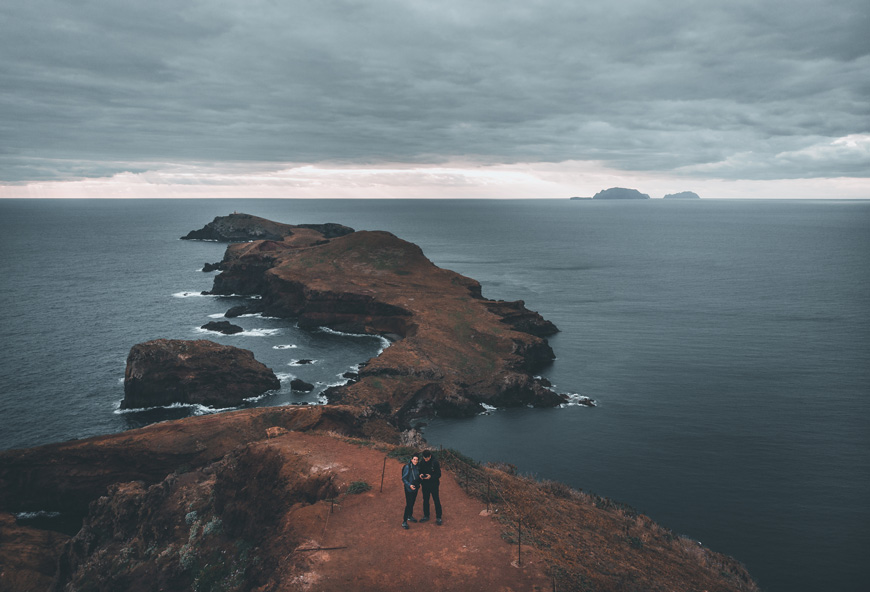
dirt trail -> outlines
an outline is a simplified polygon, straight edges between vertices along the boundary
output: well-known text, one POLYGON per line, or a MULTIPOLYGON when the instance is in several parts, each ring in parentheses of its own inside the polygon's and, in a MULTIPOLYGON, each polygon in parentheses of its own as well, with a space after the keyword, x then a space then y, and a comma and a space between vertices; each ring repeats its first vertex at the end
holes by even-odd
MULTIPOLYGON (((522 567, 516 567, 517 548, 501 538, 503 527, 497 520, 481 514, 486 505, 466 495, 449 472, 444 471, 441 482, 441 498, 444 511, 442 527, 435 524, 433 508, 431 522, 411 524, 409 531, 400 528, 404 499, 400 476, 402 463, 388 458, 382 493, 380 488, 385 453, 326 436, 288 432, 269 443, 304 454, 315 467, 337 473, 343 491, 352 481, 365 481, 373 487, 370 492, 346 496, 330 512, 330 503, 323 502, 292 512, 285 527, 305 530, 309 539, 288 555, 288 565, 297 564, 301 555, 308 559, 308 573, 289 573, 282 579, 284 590, 341 591, 381 591, 418 589, 443 591, 462 590, 512 591, 551 590, 552 585, 539 560, 524 546, 522 567), (329 548, 320 552, 307 549, 329 548)), ((422 498, 420 494, 415 507, 415 517, 422 517, 422 498)))

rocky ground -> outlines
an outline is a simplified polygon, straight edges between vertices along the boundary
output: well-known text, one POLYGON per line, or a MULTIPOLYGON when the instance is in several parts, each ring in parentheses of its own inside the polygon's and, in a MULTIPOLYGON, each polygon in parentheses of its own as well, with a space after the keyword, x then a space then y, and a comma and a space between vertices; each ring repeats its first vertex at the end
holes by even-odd
POLYGON ((542 483, 514 475, 510 467, 483 467, 450 451, 436 451, 445 468, 441 486, 445 524, 416 523, 407 531, 399 527, 404 500, 399 470, 410 449, 360 437, 360 422, 350 408, 295 408, 249 410, 179 420, 119 434, 19 451, 0 451, 0 589, 11 592, 30 590, 224 591, 374 590, 397 591, 425 585, 432 590, 554 590, 757 590, 746 572, 732 560, 675 535, 629 509, 551 482, 542 483), (83 527, 73 536, 15 525, 11 513, 37 508, 82 513, 83 527))

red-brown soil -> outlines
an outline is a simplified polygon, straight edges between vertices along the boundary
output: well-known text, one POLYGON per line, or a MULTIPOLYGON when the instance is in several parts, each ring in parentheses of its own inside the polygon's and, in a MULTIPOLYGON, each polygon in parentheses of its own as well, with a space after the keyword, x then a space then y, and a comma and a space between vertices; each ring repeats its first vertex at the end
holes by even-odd
MULTIPOLYGON (((499 591, 522 590, 550 590, 552 585, 540 561, 531 555, 517 568, 517 549, 501 538, 502 527, 496 520, 480 514, 486 510, 485 503, 467 496, 450 473, 445 473, 441 483, 441 496, 444 513, 443 526, 436 525, 434 519, 425 523, 411 523, 408 531, 400 527, 405 500, 400 475, 402 462, 387 458, 382 451, 312 434, 287 434, 272 441, 270 445, 302 450, 315 467, 334 472, 341 492, 353 481, 364 481, 372 485, 372 491, 341 497, 336 507, 325 501, 309 509, 311 516, 303 541, 291 555, 304 560, 302 571, 297 567, 278 579, 287 585, 276 589, 288 591, 302 589, 330 592, 422 589, 448 591, 485 590, 499 591), (322 552, 303 549, 328 548, 322 552), (381 474, 385 475, 381 492, 381 474)), ((422 496, 418 496, 415 517, 422 517, 422 496)))
MULTIPOLYGON (((404 502, 398 459, 409 450, 361 437, 360 422, 347 407, 256 409, 169 422, 125 433, 19 451, 0 451, 0 512, 28 509, 83 511, 84 527, 73 538, 12 524, 9 513, 0 520, 0 580, 4 591, 55 590, 122 590, 126 592, 207 590, 275 592, 358 590, 402 591, 424 585, 433 590, 580 590, 661 590, 756 591, 753 581, 737 562, 663 529, 645 517, 602 498, 583 494, 556 483, 542 483, 471 463, 449 451, 437 451, 445 469, 441 488, 445 524, 415 523, 406 531, 399 525, 404 502), (524 520, 522 564, 517 567, 516 518, 524 520), (486 505, 480 496, 492 486, 493 517, 480 515, 486 505), (362 480, 372 487, 367 493, 349 494, 348 486, 362 480)), ((422 500, 418 498, 416 516, 422 515, 422 500)))

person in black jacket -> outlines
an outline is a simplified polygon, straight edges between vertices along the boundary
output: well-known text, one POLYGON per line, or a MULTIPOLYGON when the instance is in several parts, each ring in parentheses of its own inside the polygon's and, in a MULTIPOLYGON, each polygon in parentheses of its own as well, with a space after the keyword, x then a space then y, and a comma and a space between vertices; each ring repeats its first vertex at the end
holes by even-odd
POLYGON ((421 482, 418 466, 419 456, 415 453, 406 465, 403 466, 402 475, 406 503, 403 516, 402 527, 408 529, 408 521, 413 522, 418 522, 413 516, 413 510, 421 482))
POLYGON ((425 450, 422 454, 422 460, 419 464, 419 469, 422 487, 423 497, 423 515, 421 522, 429 520, 430 514, 430 505, 429 503, 430 495, 434 504, 436 519, 436 524, 440 526, 442 523, 442 507, 440 502, 439 489, 441 473, 440 463, 433 456, 430 450, 425 450))

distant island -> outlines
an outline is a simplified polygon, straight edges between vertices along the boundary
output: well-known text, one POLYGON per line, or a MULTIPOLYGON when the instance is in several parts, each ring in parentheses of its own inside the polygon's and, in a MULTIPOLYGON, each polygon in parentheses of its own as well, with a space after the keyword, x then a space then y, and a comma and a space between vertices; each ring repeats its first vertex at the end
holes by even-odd
POLYGON ((700 196, 698 194, 691 191, 685 191, 677 193, 664 195, 664 199, 700 199, 700 196))
POLYGON ((584 200, 593 199, 590 197, 585 197, 573 196, 575 197, 571 197, 570 200, 584 200))
POLYGON ((642 193, 635 189, 614 187, 600 191, 593 196, 593 199, 625 200, 632 199, 650 199, 650 195, 642 193))

